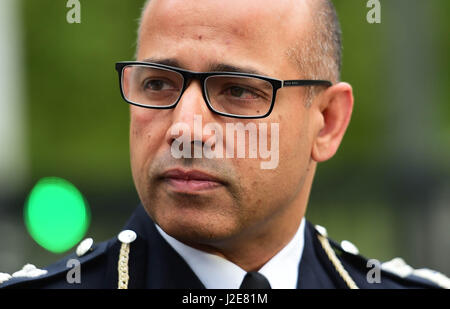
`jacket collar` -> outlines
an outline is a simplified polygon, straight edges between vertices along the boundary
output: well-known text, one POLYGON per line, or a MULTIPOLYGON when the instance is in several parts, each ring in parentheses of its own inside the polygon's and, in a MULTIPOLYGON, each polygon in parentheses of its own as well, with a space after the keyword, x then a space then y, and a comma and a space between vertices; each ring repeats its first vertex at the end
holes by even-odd
POLYGON ((204 286, 177 252, 171 248, 169 244, 163 239, 157 231, 154 223, 147 214, 142 205, 139 205, 124 228, 135 231, 137 235, 136 241, 132 243, 130 248, 129 267, 130 279, 129 288, 169 288, 181 289, 185 288, 196 289, 204 288, 204 286), (135 280, 132 279, 135 275, 135 280))
MULTIPOLYGON (((162 237, 157 231, 154 223, 147 214, 142 205, 139 205, 125 226, 125 228, 135 231, 138 237, 131 245, 129 261, 129 271, 130 277, 129 288, 162 288, 201 289, 206 288, 184 260, 162 237)), ((317 232, 312 224, 306 221, 303 252, 298 271, 299 271, 297 288, 302 289, 331 288, 341 288, 345 287, 328 259, 317 238, 317 232)), ((121 242, 116 241, 113 250, 117 251, 117 258, 121 242)))

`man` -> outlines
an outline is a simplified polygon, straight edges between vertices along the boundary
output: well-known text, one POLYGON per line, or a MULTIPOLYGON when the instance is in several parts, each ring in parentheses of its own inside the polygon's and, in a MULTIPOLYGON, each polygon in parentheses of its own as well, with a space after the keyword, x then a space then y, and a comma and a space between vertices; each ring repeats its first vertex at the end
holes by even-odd
POLYGON ((326 0, 307 0, 277 1, 151 0, 143 9, 138 39, 137 62, 117 63, 122 96, 130 105, 130 149, 133 178, 142 203, 118 237, 95 246, 89 239, 81 243, 75 254, 44 270, 39 270, 29 265, 13 277, 4 275, 5 287, 133 288, 381 288, 448 287, 447 277, 424 270, 415 271, 398 259, 377 269, 380 274, 369 280, 367 262, 349 241, 339 245, 327 239, 326 231, 307 222, 304 218, 317 163, 328 160, 336 153, 350 120, 353 106, 352 87, 339 80, 341 50, 339 25, 332 4, 326 0), (73 258, 81 263, 80 282, 70 282, 67 262, 73 258), (262 143, 269 148, 274 160, 269 161, 262 143), (239 146, 246 146, 239 156, 239 146))

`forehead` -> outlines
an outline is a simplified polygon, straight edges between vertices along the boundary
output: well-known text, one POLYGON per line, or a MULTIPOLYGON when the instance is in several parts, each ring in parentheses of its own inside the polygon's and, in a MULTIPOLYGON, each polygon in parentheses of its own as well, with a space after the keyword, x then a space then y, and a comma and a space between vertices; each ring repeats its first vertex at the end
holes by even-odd
POLYGON ((307 34, 309 21, 309 6, 303 0, 228 0, 224 1, 212 0, 152 0, 143 14, 139 40, 138 59, 151 58, 176 58, 181 64, 186 62, 186 68, 195 70, 200 69, 201 63, 212 62, 219 58, 224 62, 236 65, 236 61, 247 62, 242 64, 258 66, 285 58, 286 51, 298 38, 307 34))

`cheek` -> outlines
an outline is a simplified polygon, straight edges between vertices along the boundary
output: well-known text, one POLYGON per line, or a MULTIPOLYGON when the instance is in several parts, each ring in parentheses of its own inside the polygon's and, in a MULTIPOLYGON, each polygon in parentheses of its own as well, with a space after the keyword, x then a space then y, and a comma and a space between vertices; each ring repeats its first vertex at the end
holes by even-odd
POLYGON ((157 116, 157 111, 132 106, 130 109, 130 154, 132 169, 134 174, 144 171, 149 161, 151 161, 157 152, 158 148, 164 143, 165 129, 164 124, 160 122, 161 117, 157 116))
POLYGON ((146 148, 145 141, 152 137, 147 134, 148 133, 154 118, 153 114, 146 111, 142 111, 134 107, 130 108, 130 149, 132 158, 135 158, 143 151, 141 150, 146 148))
POLYGON ((283 114, 283 119, 280 125, 280 157, 283 156, 284 160, 294 163, 303 161, 310 158, 312 145, 311 139, 309 114, 298 110, 297 111, 284 115, 283 114))
POLYGON ((297 116, 277 115, 272 121, 267 123, 267 151, 273 146, 273 140, 278 140, 278 164, 276 168, 272 169, 261 169, 261 162, 275 161, 274 156, 276 155, 271 151, 271 158, 248 159, 236 159, 233 163, 240 174, 240 182, 247 205, 251 205, 249 210, 255 215, 268 212, 281 205, 286 205, 298 191, 307 170, 310 156, 310 141, 308 131, 308 125, 307 121, 300 121, 297 112, 297 116), (278 125, 278 131, 271 130, 275 123, 278 125))
POLYGON ((312 145, 309 123, 309 118, 307 114, 300 115, 298 112, 294 113, 285 114, 280 121, 279 138, 279 164, 277 171, 279 176, 277 183, 273 184, 281 191, 287 191, 298 190, 297 186, 302 182, 308 168, 310 162, 312 145))

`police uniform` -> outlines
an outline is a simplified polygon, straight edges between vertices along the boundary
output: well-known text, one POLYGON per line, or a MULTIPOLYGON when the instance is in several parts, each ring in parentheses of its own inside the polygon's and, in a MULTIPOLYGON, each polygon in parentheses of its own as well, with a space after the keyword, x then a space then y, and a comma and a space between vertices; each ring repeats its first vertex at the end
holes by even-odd
MULTIPOLYGON (((117 237, 95 245, 91 239, 87 239, 80 243, 75 253, 44 269, 39 269, 28 263, 23 269, 11 275, 0 272, 0 288, 92 288, 112 289, 121 288, 176 288, 187 289, 204 288, 204 286, 182 257, 165 241, 141 204, 131 216, 124 229, 117 237), (68 280, 75 267, 79 267, 80 280, 68 280)), ((306 221, 303 252, 298 269, 298 278, 297 289, 333 289, 362 288, 366 289, 429 288, 450 288, 450 279, 440 273, 425 269, 415 270, 398 258, 386 263, 381 264, 379 270, 374 270, 375 265, 371 265, 369 260, 360 255, 356 247, 349 242, 345 241, 339 244, 328 238, 325 229, 306 221), (371 278, 368 274, 370 270, 379 272, 379 278, 371 278)))

